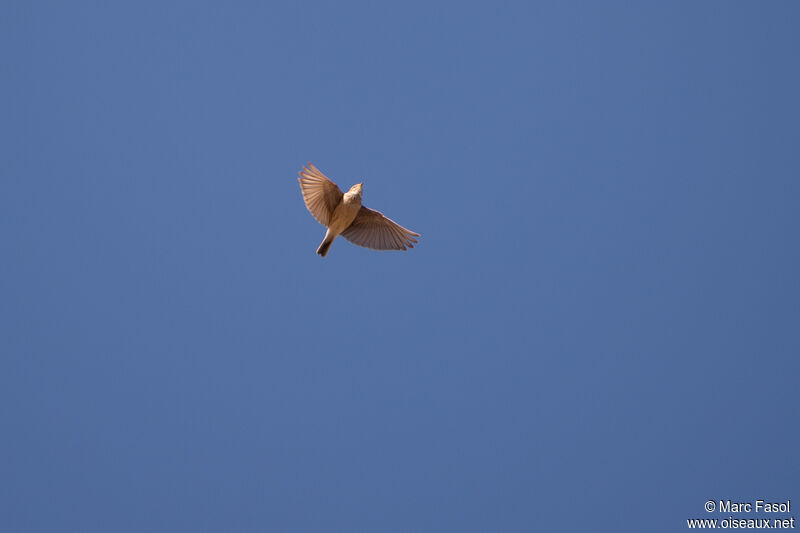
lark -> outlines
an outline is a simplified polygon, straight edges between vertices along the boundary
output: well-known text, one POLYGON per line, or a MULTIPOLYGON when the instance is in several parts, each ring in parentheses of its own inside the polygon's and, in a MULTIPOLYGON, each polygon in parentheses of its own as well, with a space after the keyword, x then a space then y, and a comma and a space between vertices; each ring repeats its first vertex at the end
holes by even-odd
POLYGON ((327 232, 316 253, 325 258, 333 241, 340 235, 356 245, 377 250, 405 250, 413 247, 420 235, 399 225, 379 212, 362 206, 363 183, 353 185, 347 193, 343 193, 335 183, 328 178, 312 164, 308 163, 299 173, 299 182, 306 207, 316 220, 327 227, 327 232))

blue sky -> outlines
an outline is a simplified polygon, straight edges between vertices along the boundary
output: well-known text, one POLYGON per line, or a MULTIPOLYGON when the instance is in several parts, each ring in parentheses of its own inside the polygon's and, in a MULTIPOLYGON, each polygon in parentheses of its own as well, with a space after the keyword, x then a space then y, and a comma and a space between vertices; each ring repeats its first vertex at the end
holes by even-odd
POLYGON ((0 169, 0 457, 0 515, 5 531, 677 531, 692 517, 725 518, 702 510, 706 500, 800 499, 798 352, 800 348, 798 97, 799 8, 791 2, 604 2, 202 3, 16 2, 0 12, 0 58, 3 67, 0 169), (295 176, 310 160, 343 188, 364 181, 364 203, 422 234, 418 248, 405 253, 373 252, 338 239, 325 260, 313 254, 325 231, 304 208, 295 176))

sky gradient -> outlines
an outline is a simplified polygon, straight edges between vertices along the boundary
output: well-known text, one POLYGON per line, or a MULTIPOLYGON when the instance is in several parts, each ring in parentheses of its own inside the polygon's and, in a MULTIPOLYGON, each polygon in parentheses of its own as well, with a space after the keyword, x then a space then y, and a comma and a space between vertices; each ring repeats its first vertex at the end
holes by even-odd
POLYGON ((679 531, 690 517, 725 518, 702 509, 711 500, 800 500, 800 429, 799 136, 800 110, 800 8, 792 2, 458 2, 132 3, 78 2, 13 2, 0 8, 0 58, 3 68, 0 138, 0 529, 11 532, 390 531, 679 531), (409 252, 374 252, 338 239, 325 260, 314 254, 325 230, 305 211, 296 176, 309 160, 345 189, 364 181, 364 202, 422 236, 409 252))

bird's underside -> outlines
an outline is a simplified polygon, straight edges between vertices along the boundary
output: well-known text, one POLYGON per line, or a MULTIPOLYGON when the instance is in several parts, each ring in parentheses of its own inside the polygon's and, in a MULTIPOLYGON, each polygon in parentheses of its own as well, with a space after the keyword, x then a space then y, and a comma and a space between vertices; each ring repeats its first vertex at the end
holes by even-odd
POLYGON ((317 252, 324 257, 334 239, 340 235, 356 245, 377 250, 405 250, 413 247, 420 235, 399 225, 379 212, 361 205, 362 184, 354 185, 347 193, 343 193, 334 182, 329 179, 309 162, 299 173, 298 179, 306 206, 317 221, 326 226, 328 230, 317 252))

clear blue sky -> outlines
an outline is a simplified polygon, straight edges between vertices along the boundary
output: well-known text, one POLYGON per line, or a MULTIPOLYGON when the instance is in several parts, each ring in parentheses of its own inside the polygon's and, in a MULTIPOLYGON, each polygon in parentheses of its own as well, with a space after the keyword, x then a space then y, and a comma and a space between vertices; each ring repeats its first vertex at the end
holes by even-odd
POLYGON ((800 10, 794 2, 439 2, 210 3, 11 2, 0 9, 1 102, 0 149, 0 529, 7 532, 398 531, 680 531, 712 499, 800 499, 799 353, 800 349, 800 156, 800 10), (419 246, 406 253, 374 252, 338 240, 325 260, 313 254, 325 231, 303 206, 296 176, 309 160, 344 187, 364 181, 364 202, 422 235, 419 246))

